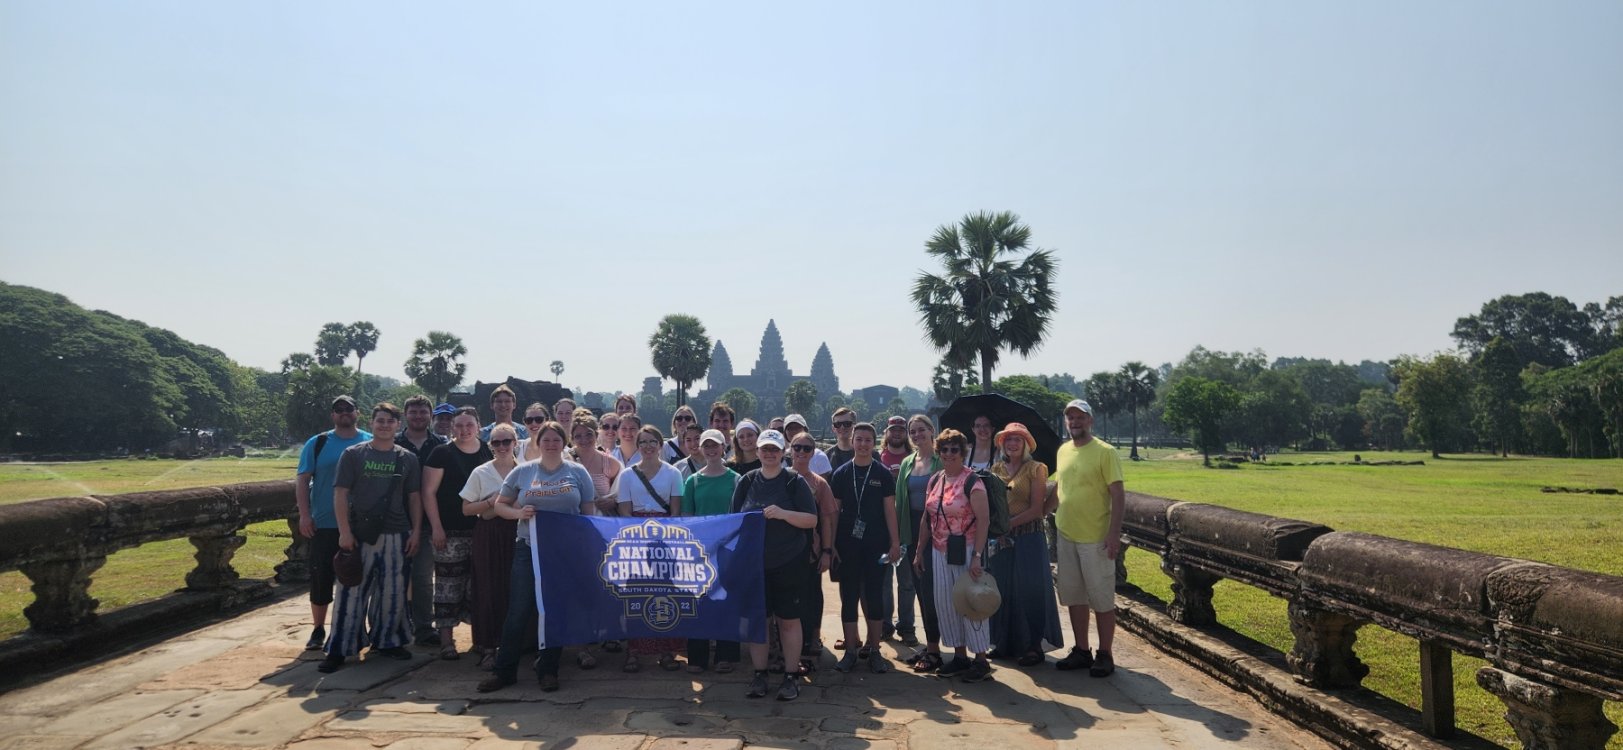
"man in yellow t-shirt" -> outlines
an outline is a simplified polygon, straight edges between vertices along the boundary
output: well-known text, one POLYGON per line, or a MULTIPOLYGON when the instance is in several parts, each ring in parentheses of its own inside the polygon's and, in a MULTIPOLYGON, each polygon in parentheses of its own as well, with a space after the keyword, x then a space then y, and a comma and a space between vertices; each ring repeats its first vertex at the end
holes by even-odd
POLYGON ((1088 669, 1092 677, 1106 677, 1114 671, 1112 648, 1116 617, 1114 599, 1115 571, 1125 507, 1125 496, 1120 459, 1114 447, 1090 435, 1094 420, 1089 402, 1079 399, 1067 403, 1064 413, 1071 439, 1058 449, 1054 478, 1057 483, 1058 506, 1055 518, 1057 529, 1057 588, 1060 604, 1067 607, 1077 643, 1068 655, 1055 665, 1062 670, 1088 669), (1095 613, 1099 644, 1098 654, 1089 653, 1088 620, 1090 609, 1095 613))

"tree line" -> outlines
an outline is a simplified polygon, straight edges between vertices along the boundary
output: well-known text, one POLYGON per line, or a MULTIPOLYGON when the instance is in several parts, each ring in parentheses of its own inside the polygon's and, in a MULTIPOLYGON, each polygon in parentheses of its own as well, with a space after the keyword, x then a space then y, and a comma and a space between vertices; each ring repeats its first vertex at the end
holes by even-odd
MULTIPOLYGON (((1133 362, 1119 371, 1094 374, 1085 388, 1104 418, 1144 410, 1148 431, 1186 434, 1208 455, 1234 446, 1363 449, 1427 448, 1431 453, 1472 451, 1577 457, 1623 457, 1623 295, 1579 306, 1563 297, 1537 292, 1499 297, 1484 304, 1478 313, 1459 318, 1451 334, 1459 350, 1423 356, 1403 355, 1386 362, 1363 361, 1356 365, 1298 358, 1267 359, 1263 352, 1216 352, 1197 347, 1179 363, 1144 372, 1133 362)), ((1122 435, 1120 427, 1106 424, 1106 434, 1122 435)))

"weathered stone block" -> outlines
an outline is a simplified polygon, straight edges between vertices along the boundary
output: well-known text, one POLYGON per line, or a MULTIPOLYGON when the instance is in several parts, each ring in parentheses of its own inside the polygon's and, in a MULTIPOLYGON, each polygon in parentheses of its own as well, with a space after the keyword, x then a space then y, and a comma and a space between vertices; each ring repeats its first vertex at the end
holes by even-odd
POLYGON ((1493 634, 1493 621, 1487 600, 1487 579, 1494 571, 1517 563, 1514 559, 1354 532, 1339 532, 1320 537, 1311 545, 1298 572, 1303 595, 1329 608, 1418 638, 1439 642, 1465 654, 1484 655, 1493 634))
POLYGON ((1497 615, 1497 664, 1527 675, 1623 700, 1623 578, 1535 563, 1524 563, 1497 570, 1488 577, 1486 591, 1491 610, 1497 615))
POLYGON ((1526 679, 1492 667, 1483 667, 1476 673, 1479 686, 1503 700, 1507 709, 1505 717, 1522 743, 1523 750, 1602 750, 1618 728, 1604 716, 1601 698, 1573 690, 1526 679))
POLYGON ((1281 596, 1292 594, 1296 588, 1294 569, 1313 540, 1332 531, 1327 526, 1197 503, 1178 503, 1169 508, 1167 513, 1170 531, 1169 554, 1175 565, 1193 565, 1225 578, 1241 581, 1281 596))
POLYGON ((1126 498, 1123 531, 1135 545, 1160 555, 1165 552, 1170 531, 1168 512, 1178 501, 1128 491, 1126 498))

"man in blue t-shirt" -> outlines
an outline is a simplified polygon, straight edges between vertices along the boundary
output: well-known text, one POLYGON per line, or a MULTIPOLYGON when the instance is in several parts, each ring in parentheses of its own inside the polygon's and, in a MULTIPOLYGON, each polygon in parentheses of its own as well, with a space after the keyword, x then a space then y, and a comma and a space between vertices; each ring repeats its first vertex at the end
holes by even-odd
POLYGON ((295 490, 299 519, 299 532, 309 540, 310 598, 314 630, 306 645, 306 650, 320 650, 326 639, 325 624, 328 607, 333 600, 334 583, 333 558, 339 548, 339 533, 333 503, 333 492, 339 458, 346 448, 371 439, 371 434, 357 428, 357 407, 352 397, 343 394, 333 401, 331 411, 333 429, 311 437, 303 446, 298 463, 295 490))

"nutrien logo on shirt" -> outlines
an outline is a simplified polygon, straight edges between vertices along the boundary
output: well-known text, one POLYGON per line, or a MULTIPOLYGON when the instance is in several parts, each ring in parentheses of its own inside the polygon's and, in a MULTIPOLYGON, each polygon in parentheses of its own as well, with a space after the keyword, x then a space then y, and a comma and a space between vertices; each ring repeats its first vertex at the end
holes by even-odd
POLYGON ((641 618, 653 631, 664 632, 673 629, 682 618, 696 616, 698 599, 710 591, 718 574, 702 543, 686 528, 650 519, 641 524, 620 529, 605 551, 598 573, 600 579, 612 594, 623 601, 626 616, 641 618))
POLYGON ((395 470, 395 463, 392 461, 376 461, 368 459, 363 460, 362 475, 366 477, 391 477, 395 470))

